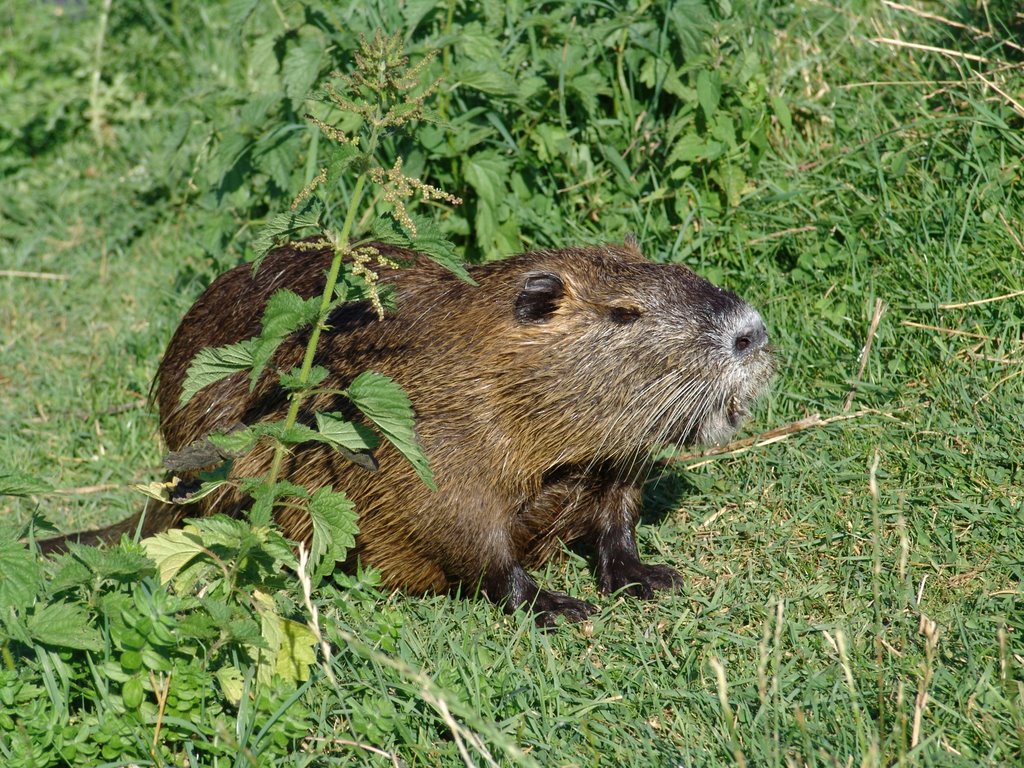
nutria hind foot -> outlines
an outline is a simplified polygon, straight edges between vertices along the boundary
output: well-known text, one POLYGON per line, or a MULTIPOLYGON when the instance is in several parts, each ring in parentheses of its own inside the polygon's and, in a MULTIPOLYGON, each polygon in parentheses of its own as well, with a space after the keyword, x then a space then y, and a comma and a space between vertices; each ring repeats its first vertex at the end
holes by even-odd
POLYGON ((597 610, 596 606, 562 593, 540 588, 530 574, 517 563, 508 567, 488 570, 481 584, 483 593, 507 613, 511 614, 521 609, 530 613, 539 627, 556 627, 560 616, 565 622, 582 622, 597 610))
POLYGON ((682 575, 673 568, 663 565, 648 565, 636 560, 628 563, 618 563, 614 569, 602 570, 599 579, 599 590, 605 594, 618 592, 641 599, 652 599, 657 591, 669 590, 674 591, 680 590, 684 582, 682 575))
POLYGON ((585 620, 597 610, 596 606, 562 593, 544 589, 539 589, 533 603, 527 607, 533 612, 535 623, 540 627, 556 627, 560 617, 566 622, 580 622, 585 620))
POLYGON ((612 527, 598 539, 595 562, 599 591, 604 594, 620 592, 629 596, 644 599, 652 599, 657 591, 669 590, 678 591, 685 584, 682 575, 673 568, 663 565, 649 565, 642 562, 638 550, 633 526, 612 527))

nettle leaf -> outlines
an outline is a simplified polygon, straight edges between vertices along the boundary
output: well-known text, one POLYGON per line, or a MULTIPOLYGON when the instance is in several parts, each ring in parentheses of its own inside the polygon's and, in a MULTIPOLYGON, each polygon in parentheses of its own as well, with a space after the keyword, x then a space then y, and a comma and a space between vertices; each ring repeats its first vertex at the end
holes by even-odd
POLYGON ((321 436, 330 445, 344 448, 350 451, 365 451, 372 450, 379 445, 379 439, 373 431, 363 425, 353 423, 345 419, 341 413, 316 413, 317 428, 321 436))
POLYGON ((182 529, 171 529, 163 533, 142 540, 141 544, 147 556, 156 563, 160 582, 164 584, 174 579, 177 574, 195 558, 205 554, 205 548, 194 527, 188 526, 182 529))
POLYGON ((230 0, 227 7, 230 21, 230 28, 237 30, 240 34, 242 27, 247 21, 253 12, 259 4, 259 0, 230 0))
POLYGON ((273 516, 273 508, 277 499, 284 497, 295 497, 301 499, 307 499, 309 495, 308 491, 302 486, 283 480, 270 484, 259 478, 255 478, 243 484, 242 490, 252 496, 253 502, 248 514, 251 524, 256 527, 268 526, 273 516))
POLYGON ((496 207, 507 192, 507 183, 511 166, 510 161, 493 150, 489 150, 469 156, 465 162, 465 179, 474 189, 480 198, 491 207, 496 207))
POLYGON ((115 578, 119 576, 128 576, 135 580, 152 574, 152 566, 145 556, 136 549, 131 551, 120 547, 103 548, 70 542, 67 558, 84 564, 95 577, 104 578, 115 578))
POLYGON ((199 534, 205 546, 221 546, 236 549, 243 545, 252 534, 254 530, 244 521, 220 514, 195 520, 190 524, 199 534))
POLYGON ((295 445, 311 441, 325 442, 317 431, 302 424, 295 424, 287 429, 283 420, 273 422, 262 422, 235 430, 227 434, 211 434, 207 438, 219 449, 237 456, 243 455, 252 450, 261 438, 269 437, 289 445, 295 445))
MULTIPOLYGON (((283 680, 302 682, 309 678, 309 668, 316 663, 316 636, 307 625, 293 620, 278 617, 276 638, 278 646, 276 657, 275 671, 283 680)), ((274 632, 265 624, 263 637, 268 638, 274 632)))
POLYGON ((311 571, 319 578, 331 572, 336 562, 344 560, 348 551, 355 545, 355 536, 358 532, 354 505, 342 492, 336 492, 329 488, 321 488, 314 493, 308 504, 308 509, 313 529, 310 556, 311 571))
POLYGON ((706 120, 710 122, 718 108, 722 92, 721 78, 718 72, 710 70, 701 70, 698 74, 696 83, 698 100, 706 120))
POLYGON ((476 283, 465 268, 457 255, 453 244, 443 233, 433 220, 415 215, 410 215, 417 230, 417 236, 413 238, 389 217, 381 217, 375 223, 372 230, 373 239, 382 243, 410 249, 422 253, 466 282, 476 286, 476 283))
POLYGON ((256 338, 221 347, 202 349, 191 361, 183 383, 180 398, 181 404, 186 404, 203 388, 239 371, 250 369, 254 363, 253 353, 257 342, 256 338))
POLYGON ((323 204, 312 196, 303 207, 295 211, 290 211, 272 216, 261 229, 252 243, 252 248, 256 255, 253 265, 254 274, 259 268, 265 255, 282 241, 293 239, 302 230, 311 229, 322 230, 323 204))
POLYGON ((228 665, 220 668, 214 673, 221 690, 225 697, 232 705, 237 707, 242 699, 244 688, 244 676, 237 667, 228 665))
POLYGON ((315 388, 321 384, 326 379, 329 374, 328 370, 322 366, 315 365, 311 367, 306 383, 301 381, 301 367, 295 367, 290 371, 278 374, 281 387, 288 391, 297 391, 315 388))
POLYGON ((281 65, 281 72, 286 92, 295 108, 303 103, 320 74, 320 63, 323 57, 325 46, 323 38, 316 29, 307 25, 301 28, 299 44, 289 45, 281 65))
POLYGON ((42 579, 41 566, 36 557, 29 549, 16 541, 5 538, 0 544, 0 609, 15 608, 24 608, 32 603, 42 579))
POLYGON ((519 88, 516 78, 506 72, 496 68, 492 64, 484 65, 467 64, 459 68, 457 85, 470 88, 487 94, 501 96, 516 96, 519 92, 519 88))
POLYGON ((253 604, 261 620, 261 633, 266 649, 261 652, 254 652, 252 656, 259 659, 257 678, 261 683, 270 684, 275 674, 287 681, 302 682, 309 677, 309 667, 315 663, 315 636, 310 628, 304 624, 281 617, 278 613, 272 597, 257 590, 253 590, 253 604))
POLYGON ((87 650, 97 650, 102 647, 102 638, 98 630, 91 626, 88 613, 82 605, 62 602, 39 605, 26 622, 25 626, 33 639, 42 645, 87 650))
POLYGON ((217 448, 227 454, 238 456, 242 456, 249 452, 255 446, 261 435, 254 427, 250 426, 234 430, 228 433, 212 433, 206 438, 217 448))
POLYGON ((253 342, 252 355, 253 359, 250 377, 250 393, 254 389, 265 367, 280 344, 291 334, 309 325, 316 320, 319 315, 321 300, 317 297, 306 300, 288 289, 280 289, 273 294, 268 301, 262 317, 260 335, 253 342))
POLYGON ((49 484, 25 473, 4 470, 0 472, 0 496, 8 496, 25 497, 33 494, 49 492, 53 488, 49 484))
POLYGON ((300 135, 292 126, 285 125, 277 128, 259 139, 253 148, 253 163, 255 170, 266 173, 279 189, 286 190, 290 188, 292 178, 302 147, 300 135))
POLYGON ((320 151, 324 156, 328 179, 336 179, 342 176, 353 163, 364 156, 356 145, 350 144, 339 144, 332 142, 326 145, 320 144, 320 151))
POLYGON ((470 156, 465 163, 465 178, 477 193, 478 197, 474 222, 477 238, 491 257, 500 255, 499 234, 499 226, 502 219, 502 205, 508 193, 508 187, 510 164, 508 160, 492 151, 487 151, 470 156))
POLYGON ((408 459, 419 476, 429 488, 436 491, 436 485, 426 456, 417 439, 414 428, 414 414, 411 403, 402 388, 387 376, 371 371, 367 371, 359 375, 349 386, 346 393, 355 406, 375 424, 392 444, 408 459))

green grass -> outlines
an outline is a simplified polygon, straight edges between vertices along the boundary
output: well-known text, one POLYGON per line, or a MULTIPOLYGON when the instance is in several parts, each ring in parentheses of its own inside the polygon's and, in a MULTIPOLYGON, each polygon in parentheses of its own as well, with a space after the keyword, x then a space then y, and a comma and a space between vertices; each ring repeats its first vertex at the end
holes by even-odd
MULTIPOLYGON (((37 512, 66 530, 117 521, 143 503, 130 485, 157 479, 161 450, 146 396, 164 346, 185 309, 217 271, 240 260, 263 218, 280 210, 317 167, 301 98, 306 68, 277 66, 304 45, 320 53, 319 69, 346 65, 357 30, 404 29, 413 50, 452 45, 436 66, 450 84, 440 107, 452 130, 425 127, 420 146, 387 149, 467 200, 441 223, 465 255, 477 260, 533 246, 619 239, 632 229, 652 259, 684 261, 762 309, 782 361, 776 384, 747 429, 748 435, 815 414, 839 416, 856 378, 876 299, 886 303, 848 418, 799 432, 780 442, 670 472, 651 485, 640 551, 685 573, 686 589, 650 604, 597 596, 586 566, 570 556, 540 574, 543 583, 599 603, 592 623, 541 634, 526 616, 506 617, 482 602, 395 595, 356 600, 328 585, 316 594, 338 684, 317 670, 292 702, 287 685, 267 690, 268 704, 237 708, 177 677, 175 696, 198 695, 209 714, 158 758, 166 764, 393 764, 388 752, 410 765, 460 765, 460 744, 476 764, 572 765, 965 766, 1024 764, 1024 468, 1024 296, 974 303, 1024 289, 1024 51, 1019 48, 1024 21, 1015 3, 914 2, 917 12, 872 2, 734 2, 732 13, 700 16, 701 2, 676 3, 682 24, 659 5, 618 12, 599 4, 453 6, 421 4, 340 7, 291 4, 260 6, 242 28, 231 19, 246 5, 113 4, 100 59, 95 46, 102 5, 9 3, 0 13, 0 269, 58 276, 0 276, 0 469, 26 472, 59 491, 0 501, 11 536, 37 512), (931 46, 947 54, 901 48, 881 38, 931 46), (100 144, 88 117, 99 107, 100 144), (868 474, 877 455, 877 499, 868 474), (683 140, 700 148, 672 155, 683 140)), ((92 744, 62 757, 68 765, 147 761, 158 718, 152 710, 115 739, 87 733, 83 710, 119 710, 117 685, 105 689, 88 673, 63 681, 39 646, 13 644, 13 666, 0 681, 0 753, 9 765, 56 765, 52 729, 92 744), (14 707, 15 678, 35 692, 14 707)))

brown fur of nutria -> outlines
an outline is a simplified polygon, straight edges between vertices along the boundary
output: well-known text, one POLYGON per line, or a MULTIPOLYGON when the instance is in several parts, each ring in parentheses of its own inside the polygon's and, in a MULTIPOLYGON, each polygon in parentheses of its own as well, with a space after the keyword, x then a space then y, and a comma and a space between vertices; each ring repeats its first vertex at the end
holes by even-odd
MULTIPOLYGON (((379 250, 413 265, 383 274, 381 281, 394 287, 396 308, 380 321, 369 304, 346 304, 334 312, 317 348, 316 363, 330 370, 324 389, 341 389, 368 368, 391 377, 403 386, 415 409, 417 433, 435 475, 438 491, 428 489, 403 457, 386 441, 376 450, 377 472, 358 467, 324 444, 297 445, 285 459, 281 476, 313 490, 327 485, 343 491, 357 504, 359 532, 347 569, 357 561, 380 569, 385 586, 416 592, 479 589, 507 610, 532 607, 540 622, 583 619, 595 609, 589 603, 539 587, 530 574, 568 542, 579 541, 593 551, 600 590, 644 597, 679 584, 681 576, 669 567, 641 563, 634 535, 652 448, 668 443, 687 445, 723 442, 737 427, 772 375, 773 365, 761 316, 732 293, 714 286, 685 266, 650 264, 629 240, 626 245, 539 251, 470 269, 475 287, 419 255, 383 246, 379 250)), ((204 388, 184 406, 178 402, 186 370, 200 348, 230 344, 257 335, 264 305, 275 289, 288 288, 307 298, 320 293, 331 254, 299 252, 286 246, 269 254, 254 277, 250 266, 238 267, 217 278, 184 317, 159 368, 156 394, 163 437, 173 452, 235 424, 282 418, 289 403, 269 370, 251 393, 245 373, 236 374, 204 388)), ((186 517, 242 511, 250 501, 226 485, 194 506, 151 504, 144 515, 82 537, 87 541, 105 540, 138 530, 145 536, 179 524, 186 517)), ((262 443, 233 463, 232 476, 255 477, 269 470, 273 446, 262 443)), ((342 396, 320 393, 305 400, 299 421, 312 425, 315 411, 339 411, 358 417, 342 396)), ((282 344, 268 369, 288 370, 300 363, 307 337, 299 332, 282 344)), ((306 513, 286 509, 277 518, 286 536, 308 542, 312 529, 306 513)))

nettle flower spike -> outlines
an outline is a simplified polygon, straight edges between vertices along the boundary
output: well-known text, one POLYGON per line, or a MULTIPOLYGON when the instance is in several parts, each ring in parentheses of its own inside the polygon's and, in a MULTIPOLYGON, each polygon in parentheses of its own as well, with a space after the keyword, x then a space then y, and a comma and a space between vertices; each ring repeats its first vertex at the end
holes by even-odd
POLYGON ((422 201, 441 200, 453 205, 461 205, 462 199, 439 188, 424 182, 417 178, 406 176, 402 173, 403 159, 399 156, 390 170, 386 171, 379 167, 369 169, 370 180, 384 188, 383 200, 392 206, 392 217, 413 237, 417 237, 417 230, 405 206, 405 202, 418 191, 422 194, 422 201))

